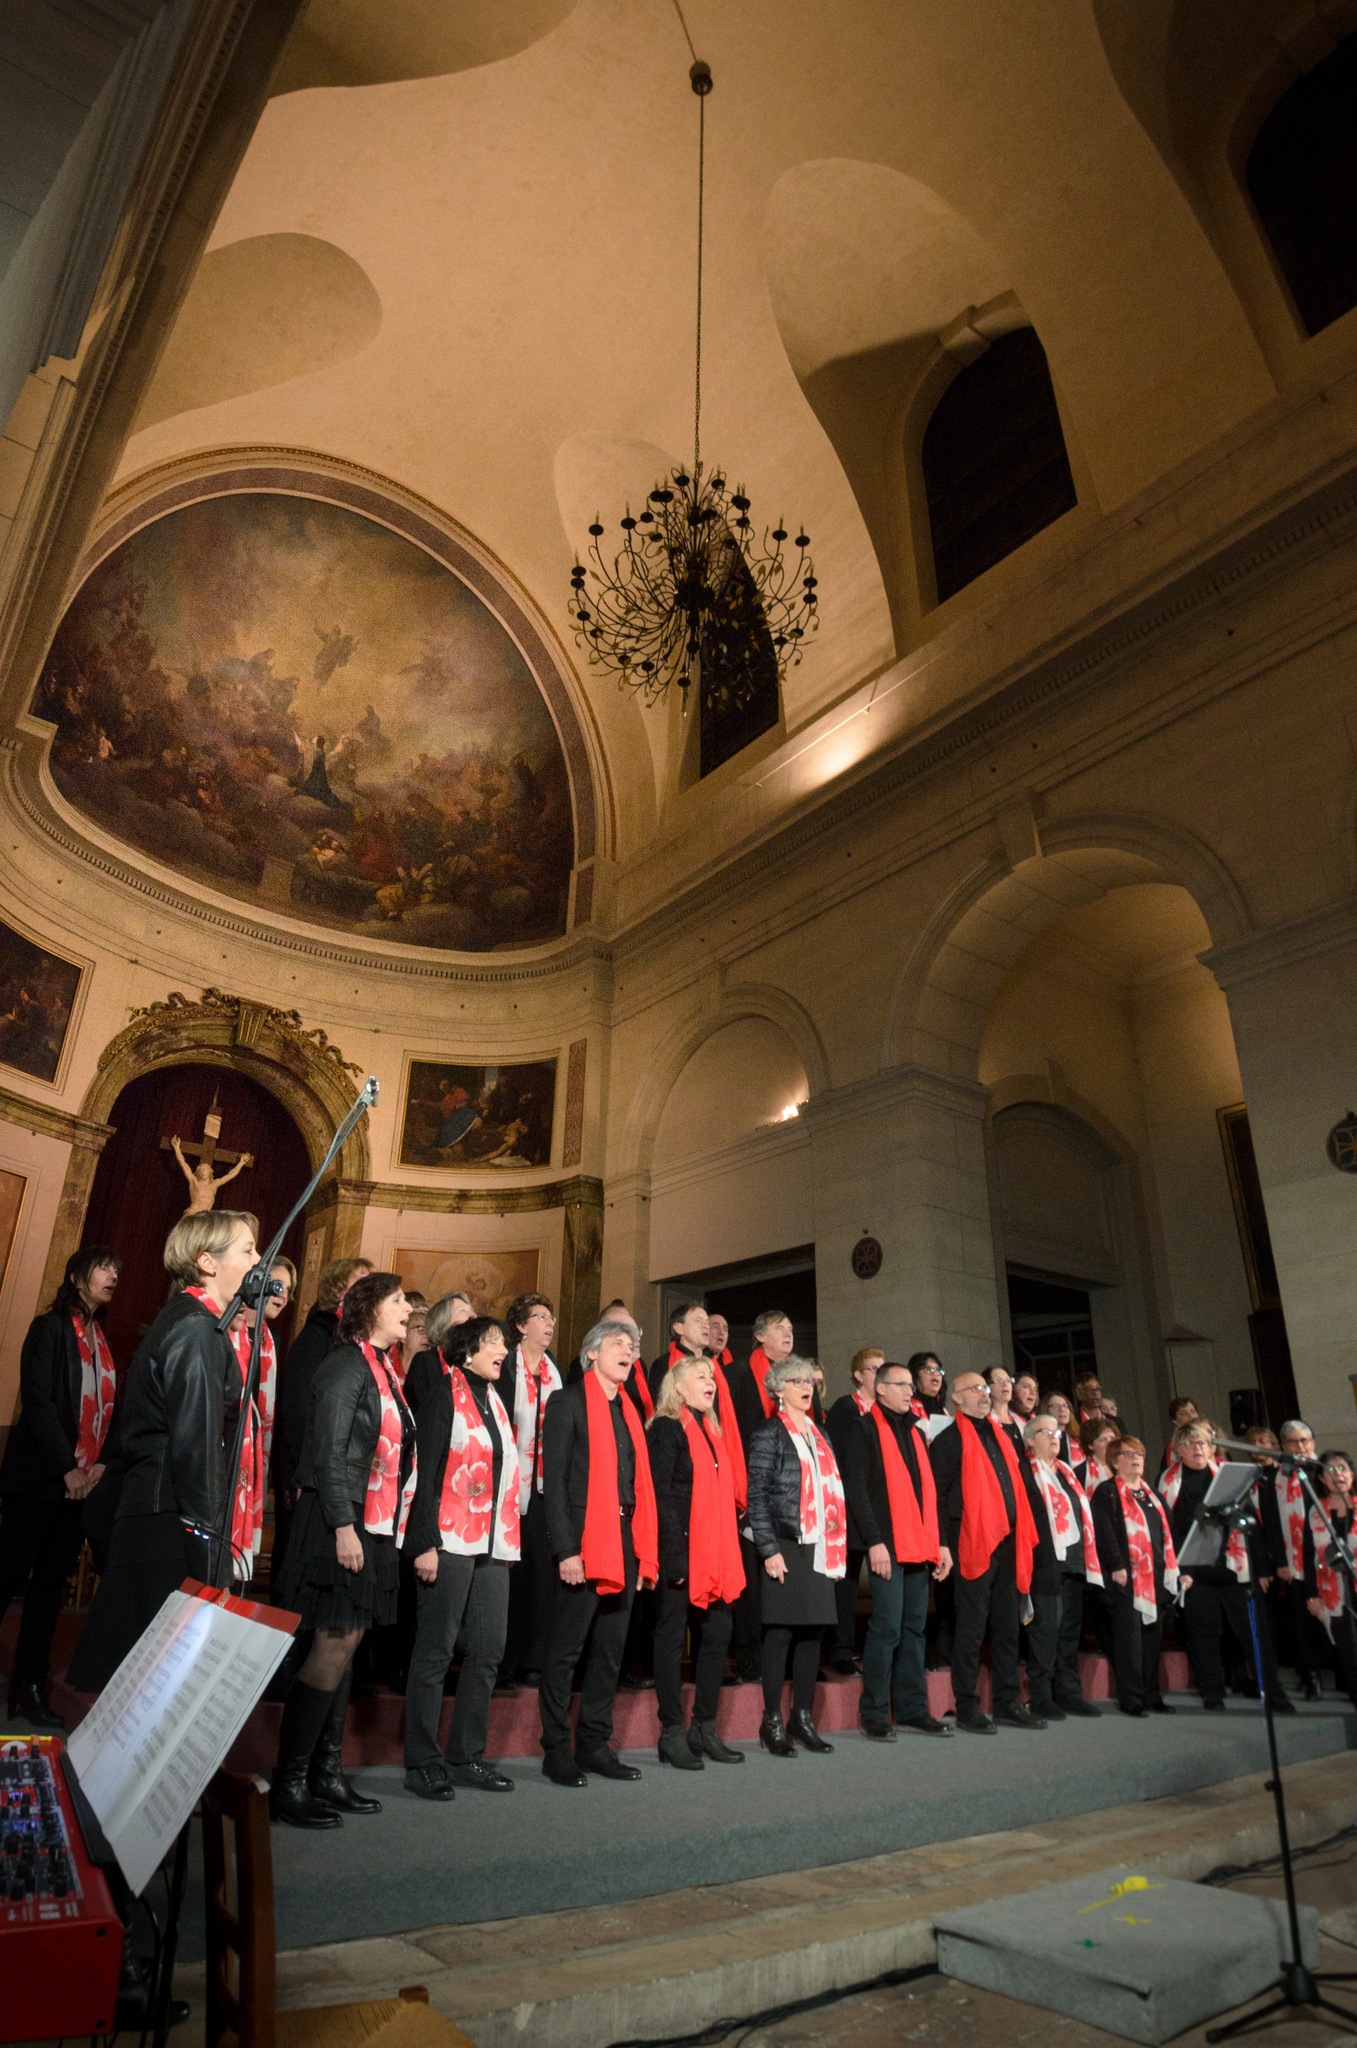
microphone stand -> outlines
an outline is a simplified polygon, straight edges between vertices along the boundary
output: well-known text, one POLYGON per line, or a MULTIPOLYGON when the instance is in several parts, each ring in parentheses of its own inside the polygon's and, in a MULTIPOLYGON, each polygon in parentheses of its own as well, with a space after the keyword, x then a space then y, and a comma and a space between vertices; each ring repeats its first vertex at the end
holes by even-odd
POLYGON ((255 1312, 249 1365, 242 1391, 228 1468, 228 1481, 218 1525, 208 1532, 209 1567, 214 1585, 218 1583, 229 1556, 234 1563, 231 1529, 247 1422, 258 1390, 267 1298, 282 1291, 281 1283, 272 1280, 272 1271, 285 1236, 360 1119, 378 1100, 379 1086, 375 1077, 369 1077, 335 1134, 323 1160, 277 1232, 265 1255, 245 1275, 237 1292, 217 1320, 217 1329, 226 1332, 243 1305, 255 1312))
MULTIPOLYGON (((1290 1954, 1273 1989, 1277 1994, 1265 2007, 1205 2033, 1205 2040, 1213 2045, 1253 2031, 1281 2013, 1324 2013, 1351 2029, 1357 2017, 1321 1994, 1320 1985, 1357 1982, 1357 1973, 1313 1973, 1303 1961, 1292 1857, 1272 1702, 1265 1679, 1257 1601, 1257 1577, 1248 1533, 1261 1527, 1250 1496, 1234 1505, 1217 1508, 1202 1505, 1194 1521, 1220 1532, 1223 1553, 1231 1530, 1243 1535, 1251 1557, 1247 1602, 1257 1681, 1263 1708, 1272 1774, 1266 1786, 1274 1796, 1288 1922, 1290 1954)), ((1289 1453, 1266 1451, 1265 1455, 1276 1467, 1297 1472, 1337 1550, 1348 1579, 1348 1598, 1354 1596, 1353 1561, 1349 1544, 1336 1532, 1305 1468, 1307 1462, 1289 1453)), ((1260 1447, 1217 1436, 1216 1446, 1243 1452, 1251 1462, 1258 1463, 1260 1447)))

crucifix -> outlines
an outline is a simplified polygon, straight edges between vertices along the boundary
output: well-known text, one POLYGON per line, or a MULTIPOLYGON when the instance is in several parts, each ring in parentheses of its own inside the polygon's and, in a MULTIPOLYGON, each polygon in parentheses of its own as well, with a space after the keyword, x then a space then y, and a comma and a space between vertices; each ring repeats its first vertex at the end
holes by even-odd
POLYGON ((177 1135, 160 1140, 161 1150, 173 1151, 189 1184, 190 1198, 185 1214, 206 1212, 213 1208, 217 1190, 253 1163, 253 1155, 221 1149, 218 1145, 222 1120, 215 1091, 213 1103, 205 1117, 202 1141, 183 1143, 177 1135), (218 1162, 230 1165, 230 1171, 214 1176, 213 1166, 218 1162), (186 1154, 197 1158, 197 1166, 190 1166, 186 1154))

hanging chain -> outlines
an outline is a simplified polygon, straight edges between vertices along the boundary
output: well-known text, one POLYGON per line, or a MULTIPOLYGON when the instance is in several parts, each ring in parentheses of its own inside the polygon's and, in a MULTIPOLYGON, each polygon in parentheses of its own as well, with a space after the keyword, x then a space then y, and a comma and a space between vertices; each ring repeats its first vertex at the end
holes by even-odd
POLYGON ((696 362, 695 377, 694 477, 700 477, 700 432, 703 264, 705 129, 705 96, 700 96, 698 215, 697 220, 696 362))

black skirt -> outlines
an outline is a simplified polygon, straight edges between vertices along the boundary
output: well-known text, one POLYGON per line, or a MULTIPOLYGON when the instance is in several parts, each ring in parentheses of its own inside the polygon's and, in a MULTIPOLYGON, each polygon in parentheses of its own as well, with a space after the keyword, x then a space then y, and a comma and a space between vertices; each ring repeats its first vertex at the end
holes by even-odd
POLYGON ((273 1595, 273 1604, 300 1615, 302 1629, 364 1630, 396 1621, 399 1595, 399 1552, 393 1536, 372 1535, 356 1520, 354 1526, 363 1551, 363 1569, 352 1572, 338 1562, 334 1532, 326 1522, 316 1492, 304 1488, 292 1520, 285 1557, 273 1595))
POLYGON ((828 1626, 836 1621, 835 1582, 814 1569, 814 1544, 798 1544, 785 1539, 779 1547, 788 1570, 781 1583, 769 1576, 764 1565, 760 1561, 761 1619, 764 1626, 783 1627, 828 1626))

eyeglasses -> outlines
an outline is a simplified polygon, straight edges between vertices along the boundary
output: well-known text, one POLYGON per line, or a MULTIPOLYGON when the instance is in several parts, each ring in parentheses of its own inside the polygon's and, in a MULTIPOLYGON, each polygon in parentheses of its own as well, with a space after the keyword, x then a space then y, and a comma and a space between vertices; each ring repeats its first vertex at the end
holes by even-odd
POLYGON ((815 1382, 812 1375, 787 1376, 782 1383, 784 1387, 789 1385, 814 1386, 815 1382))

